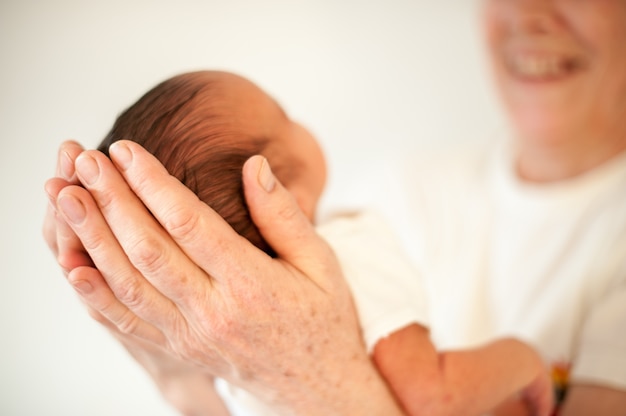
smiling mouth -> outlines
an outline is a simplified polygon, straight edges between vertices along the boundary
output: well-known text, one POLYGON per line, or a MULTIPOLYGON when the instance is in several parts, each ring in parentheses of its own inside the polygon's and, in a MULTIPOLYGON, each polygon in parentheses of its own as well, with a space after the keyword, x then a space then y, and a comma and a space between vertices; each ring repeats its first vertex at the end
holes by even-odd
POLYGON ((551 56, 524 54, 517 54, 509 57, 506 61, 506 65, 509 71, 515 76, 521 79, 531 81, 546 81, 560 79, 567 77, 573 74, 583 68, 582 62, 576 58, 560 56, 551 56))

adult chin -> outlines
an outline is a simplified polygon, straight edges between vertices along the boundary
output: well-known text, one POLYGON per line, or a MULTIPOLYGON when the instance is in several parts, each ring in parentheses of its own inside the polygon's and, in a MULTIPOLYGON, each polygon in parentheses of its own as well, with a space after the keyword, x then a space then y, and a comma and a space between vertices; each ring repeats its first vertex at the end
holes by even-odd
POLYGON ((552 147, 566 144, 575 141, 576 136, 581 133, 580 129, 575 129, 575 124, 573 124, 569 118, 549 109, 536 108, 522 109, 518 108, 510 111, 510 119, 515 137, 522 145, 542 146, 552 147))

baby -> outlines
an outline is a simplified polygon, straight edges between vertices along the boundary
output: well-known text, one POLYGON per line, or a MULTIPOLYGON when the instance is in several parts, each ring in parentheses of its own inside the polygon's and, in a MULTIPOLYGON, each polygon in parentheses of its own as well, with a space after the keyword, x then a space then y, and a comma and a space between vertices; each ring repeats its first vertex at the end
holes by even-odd
MULTIPOLYGON (((112 129, 98 148, 105 153, 113 142, 123 139, 136 141, 157 157, 170 172, 216 211, 241 235, 271 256, 275 255, 251 220, 243 195, 241 171, 244 162, 253 155, 260 154, 266 158, 276 176, 294 196, 304 213, 314 222, 317 203, 323 191, 326 175, 324 156, 318 143, 306 129, 289 118, 277 102, 250 81, 228 72, 203 71, 177 75, 156 86, 118 117, 112 129)), ((438 352, 430 340, 424 299, 406 299, 404 286, 419 284, 419 276, 402 255, 402 250, 381 220, 371 213, 336 217, 318 226, 318 231, 334 249, 352 290, 367 346, 377 367, 400 404, 408 414, 448 415, 481 414, 492 410, 515 395, 520 395, 532 414, 549 415, 552 402, 548 376, 539 357, 530 347, 514 339, 501 339, 474 350, 438 352)), ((244 391, 217 379, 216 386, 232 415, 260 415, 273 413, 244 391)))

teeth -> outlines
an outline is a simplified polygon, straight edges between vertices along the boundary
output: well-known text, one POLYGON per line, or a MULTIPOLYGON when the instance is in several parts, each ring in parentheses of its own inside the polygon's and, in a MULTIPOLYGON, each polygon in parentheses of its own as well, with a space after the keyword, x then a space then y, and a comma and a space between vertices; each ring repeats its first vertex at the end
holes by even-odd
POLYGON ((564 59, 560 59, 556 57, 538 57, 518 56, 510 60, 510 68, 517 74, 525 77, 534 78, 542 78, 558 76, 567 72, 569 67, 567 63, 564 59))

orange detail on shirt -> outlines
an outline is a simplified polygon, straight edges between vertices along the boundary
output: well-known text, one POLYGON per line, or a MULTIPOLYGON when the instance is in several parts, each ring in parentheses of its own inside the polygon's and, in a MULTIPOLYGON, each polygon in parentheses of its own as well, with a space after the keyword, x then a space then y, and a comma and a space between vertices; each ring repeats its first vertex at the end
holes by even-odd
POLYGON ((552 365, 551 372, 551 377, 552 377, 555 395, 555 401, 556 405, 552 416, 557 416, 561 405, 565 398, 567 391, 569 380, 571 364, 562 362, 557 362, 552 365))

